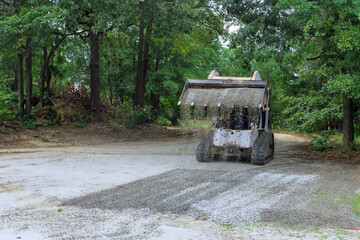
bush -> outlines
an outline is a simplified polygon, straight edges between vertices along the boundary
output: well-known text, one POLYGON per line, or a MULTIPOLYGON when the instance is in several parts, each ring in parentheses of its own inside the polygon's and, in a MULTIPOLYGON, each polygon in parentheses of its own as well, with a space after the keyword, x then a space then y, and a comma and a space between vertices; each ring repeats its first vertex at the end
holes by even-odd
POLYGON ((119 106, 115 111, 116 114, 120 116, 121 120, 120 119, 120 123, 130 129, 132 129, 137 126, 141 125, 145 123, 152 122, 153 118, 151 112, 151 107, 145 106, 147 107, 141 108, 133 108, 129 106, 126 106, 122 105, 124 106, 119 106))
POLYGON ((109 124, 110 131, 111 130, 112 132, 116 132, 120 130, 121 130, 121 120, 120 122, 117 120, 114 121, 109 124))
POLYGON ((21 127, 25 129, 36 129, 36 128, 39 124, 32 118, 30 117, 29 119, 27 116, 23 116, 25 117, 20 118, 22 124, 21 127))
POLYGON ((172 124, 172 122, 166 118, 162 116, 158 116, 155 122, 156 124, 161 125, 171 126, 172 124))
POLYGON ((314 146, 316 150, 324 151, 325 150, 329 148, 333 148, 336 147, 336 143, 334 141, 333 142, 331 137, 334 135, 335 135, 335 131, 331 130, 326 130, 328 131, 324 131, 319 134, 316 134, 312 135, 312 139, 311 142, 314 146))

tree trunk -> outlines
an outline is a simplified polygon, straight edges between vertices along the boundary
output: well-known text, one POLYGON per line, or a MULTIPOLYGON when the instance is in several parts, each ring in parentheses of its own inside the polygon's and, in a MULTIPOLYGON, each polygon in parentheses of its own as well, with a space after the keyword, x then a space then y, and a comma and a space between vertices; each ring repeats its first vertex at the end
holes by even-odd
POLYGON ((51 45, 51 49, 49 53, 50 54, 47 54, 47 50, 45 46, 44 46, 43 50, 44 54, 44 60, 43 64, 41 68, 40 77, 40 82, 39 86, 40 94, 39 93, 40 99, 40 103, 41 107, 45 107, 45 100, 44 96, 45 88, 45 82, 47 82, 48 97, 50 94, 50 77, 51 79, 49 64, 52 57, 53 57, 56 50, 62 42, 66 39, 67 35, 63 35, 60 39, 59 38, 55 45, 53 44, 51 45))
POLYGON ((141 93, 145 95, 146 78, 147 74, 149 59, 150 42, 151 42, 152 29, 153 19, 150 19, 147 26, 145 40, 144 49, 144 53, 142 71, 143 71, 142 76, 142 86, 141 93))
POLYGON ((50 97, 50 87, 51 75, 51 71, 50 64, 47 68, 46 75, 46 82, 47 84, 45 89, 47 92, 47 97, 50 97))
POLYGON ((22 54, 18 54, 18 72, 18 82, 19 100, 19 114, 21 117, 24 116, 24 87, 23 70, 23 56, 22 54))
POLYGON ((110 103, 112 106, 113 100, 113 91, 112 87, 113 89, 112 85, 111 76, 113 76, 109 74, 107 78, 108 83, 109 87, 110 94, 109 98, 110 96, 110 103))
POLYGON ((343 147, 350 147, 351 145, 354 140, 354 133, 353 114, 353 100, 345 95, 343 95, 343 147))
POLYGON ((31 38, 27 38, 26 43, 26 51, 27 49, 26 57, 25 62, 26 60, 26 107, 25 112, 28 117, 30 117, 31 113, 32 105, 32 63, 32 49, 30 44, 32 39, 31 38))
POLYGON ((135 85, 134 102, 134 106, 140 106, 140 107, 144 105, 144 96, 142 93, 142 81, 143 77, 142 76, 143 72, 142 70, 143 62, 144 42, 144 24, 143 20, 141 20, 139 28, 139 40, 138 53, 138 57, 136 75, 135 85))
POLYGON ((40 75, 39 90, 40 106, 43 107, 45 106, 44 93, 45 81, 46 77, 47 61, 48 54, 47 53, 47 49, 44 45, 43 50, 43 52, 44 62, 41 69, 40 75))
POLYGON ((149 60, 149 53, 151 38, 152 31, 153 19, 150 19, 147 26, 146 31, 146 35, 144 38, 144 32, 143 21, 140 25, 139 40, 139 50, 137 70, 136 89, 134 103, 135 106, 140 106, 140 107, 144 106, 144 100, 146 89, 146 79, 149 60))
POLYGON ((91 106, 93 110, 94 108, 93 117, 96 122, 101 122, 101 112, 100 91, 100 83, 99 62, 99 51, 100 47, 99 42, 99 34, 92 31, 90 33, 90 46, 91 50, 90 63, 90 76, 91 98, 91 106))

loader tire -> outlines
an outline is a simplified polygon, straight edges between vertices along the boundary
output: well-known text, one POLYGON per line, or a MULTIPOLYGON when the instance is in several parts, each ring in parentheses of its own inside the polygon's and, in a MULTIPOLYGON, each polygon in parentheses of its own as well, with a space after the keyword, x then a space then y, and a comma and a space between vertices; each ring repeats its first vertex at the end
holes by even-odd
POLYGON ((274 144, 274 134, 271 132, 262 132, 259 136, 254 145, 251 152, 251 163, 254 165, 264 165, 273 160, 274 156, 274 149, 275 151, 274 144))
POLYGON ((213 137, 213 132, 210 132, 199 144, 197 147, 196 152, 196 158, 198 162, 209 162, 213 161, 213 160, 211 152, 211 148, 213 137))

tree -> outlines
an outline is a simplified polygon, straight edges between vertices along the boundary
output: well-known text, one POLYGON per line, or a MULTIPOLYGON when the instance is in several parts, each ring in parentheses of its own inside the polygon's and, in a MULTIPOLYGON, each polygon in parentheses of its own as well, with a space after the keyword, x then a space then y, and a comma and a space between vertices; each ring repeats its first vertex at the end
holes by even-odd
POLYGON ((343 94, 343 147, 350 147, 354 139, 354 129, 353 114, 354 108, 352 99, 360 97, 358 92, 360 84, 360 68, 358 56, 360 52, 360 20, 357 15, 360 9, 360 4, 356 1, 317 1, 311 4, 316 11, 308 21, 304 29, 306 36, 305 40, 313 42, 317 51, 311 59, 318 59, 318 65, 327 70, 326 74, 329 78, 328 85, 330 92, 343 94))
POLYGON ((1 80, 10 76, 19 87, 19 103, 23 108, 23 88, 26 87, 26 114, 33 116, 31 109, 38 99, 42 108, 48 103, 47 98, 50 94, 50 81, 53 81, 55 91, 60 90, 59 86, 71 82, 90 84, 91 96, 91 105, 94 120, 101 121, 101 98, 110 95, 110 101, 119 97, 123 104, 139 106, 153 105, 154 112, 166 105, 168 109, 176 109, 176 101, 185 79, 186 75, 197 76, 205 76, 212 66, 216 65, 216 56, 220 46, 217 39, 223 28, 223 21, 218 13, 219 5, 212 1, 161 1, 157 0, 133 1, 122 1, 108 0, 100 3, 92 0, 80 1, 42 1, 2 0, 0 4, 1 11, 0 18, 0 60, 2 64, 0 68, 0 76, 1 80), (26 86, 22 86, 22 70, 25 66, 26 86), (32 80, 38 83, 39 88, 33 87, 32 80))
MULTIPOLYGON (((262 62, 266 64, 268 60, 261 60, 259 56, 265 56, 260 53, 265 51, 275 59, 279 64, 282 75, 287 74, 286 81, 279 79, 274 88, 279 88, 279 83, 284 88, 296 94, 303 94, 304 89, 320 91, 324 94, 328 95, 339 93, 343 94, 343 147, 348 147, 354 139, 353 120, 353 99, 358 98, 357 93, 359 65, 357 56, 359 52, 359 41, 353 41, 359 38, 359 21, 358 17, 359 5, 358 1, 303 1, 299 0, 285 1, 275 1, 271 0, 259 1, 235 1, 227 1, 225 6, 229 13, 243 25, 233 39, 233 48, 240 50, 240 57, 249 71, 255 66, 255 62, 262 62), (305 78, 311 74, 312 78, 305 78)), ((324 109, 328 105, 323 105, 324 109)))
POLYGON ((48 90, 49 89, 50 75, 48 64, 59 44, 69 35, 61 34, 60 29, 67 25, 66 24, 63 19, 67 17, 66 12, 57 5, 49 1, 41 2, 35 1, 30 1, 24 2, 19 0, 9 1, 10 2, 2 1, 8 8, 8 14, 1 23, 4 26, 3 39, 14 39, 13 43, 7 45, 3 48, 7 49, 18 48, 17 63, 17 70, 15 74, 15 79, 18 79, 19 90, 20 116, 24 115, 23 104, 23 68, 22 62, 24 50, 26 51, 25 65, 26 69, 26 107, 25 111, 28 116, 30 116, 33 101, 32 78, 33 80, 32 72, 33 44, 35 38, 37 44, 47 42, 52 34, 61 35, 61 39, 57 40, 50 50, 49 55, 47 52, 46 46, 44 46, 44 61, 40 73, 39 89, 40 99, 40 103, 42 107, 45 105, 44 100, 44 86, 47 75, 48 90), (41 28, 43 32, 36 31, 41 28))
POLYGON ((89 68, 90 66, 90 77, 91 99, 91 104, 93 111, 93 116, 95 121, 100 122, 101 120, 101 105, 100 90, 101 86, 100 81, 100 36, 108 31, 112 30, 117 24, 120 24, 123 19, 123 15, 118 13, 127 13, 128 1, 124 1, 120 2, 112 0, 101 2, 90 0, 88 1, 71 3, 72 14, 76 15, 77 23, 83 26, 81 32, 87 32, 87 37, 89 38, 91 50, 89 68))
MULTIPOLYGON (((154 39, 159 38, 165 41, 172 38, 168 43, 174 40, 178 40, 192 34, 199 34, 197 38, 207 35, 208 39, 201 40, 210 42, 222 32, 223 26, 219 16, 217 16, 215 11, 218 5, 211 1, 169 1, 145 0, 138 3, 139 13, 139 19, 138 23, 139 33, 138 48, 137 69, 135 81, 136 83, 134 97, 134 106, 144 106, 147 80, 147 73, 149 66, 149 53, 154 46, 151 43, 154 39), (161 34, 160 36, 156 34, 161 34)), ((182 39, 184 44, 181 47, 185 50, 188 48, 186 39, 182 39)), ((152 94, 153 103, 157 104, 158 101, 156 96, 152 94)), ((155 63, 155 69, 157 68, 155 63)))

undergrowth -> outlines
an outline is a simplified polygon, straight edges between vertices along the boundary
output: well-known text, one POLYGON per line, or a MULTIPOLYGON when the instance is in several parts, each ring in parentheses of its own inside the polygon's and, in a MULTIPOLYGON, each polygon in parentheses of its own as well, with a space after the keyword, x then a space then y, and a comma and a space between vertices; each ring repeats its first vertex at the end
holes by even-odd
POLYGON ((25 129, 36 129, 37 126, 41 124, 37 122, 36 122, 33 117, 29 117, 25 116, 21 118, 20 117, 21 123, 21 127, 25 129))
POLYGON ((338 145, 333 141, 332 136, 336 135, 335 134, 335 131, 331 130, 326 130, 328 131, 324 131, 319 134, 313 134, 312 137, 311 143, 312 143, 316 151, 317 150, 323 151, 327 149, 332 148, 338 147, 338 145))
POLYGON ((317 134, 312 134, 312 138, 311 142, 316 150, 321 151, 325 151, 329 149, 337 149, 344 152, 349 152, 358 151, 360 148, 360 136, 356 136, 353 142, 349 146, 345 148, 342 146, 342 142, 343 134, 335 131, 333 130, 327 130, 321 132, 317 134))
POLYGON ((111 130, 115 130, 121 125, 123 125, 128 128, 131 129, 135 128, 137 126, 154 121, 154 118, 151 112, 151 107, 147 106, 146 106, 142 108, 134 108, 130 106, 123 105, 115 107, 115 112, 116 116, 118 116, 117 120, 113 121, 110 126, 111 130))

